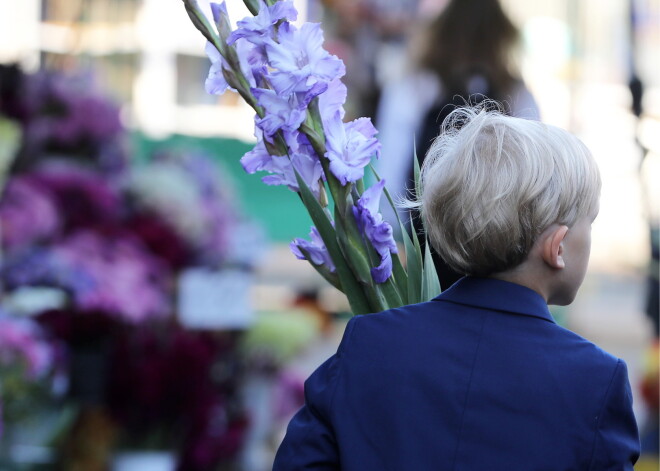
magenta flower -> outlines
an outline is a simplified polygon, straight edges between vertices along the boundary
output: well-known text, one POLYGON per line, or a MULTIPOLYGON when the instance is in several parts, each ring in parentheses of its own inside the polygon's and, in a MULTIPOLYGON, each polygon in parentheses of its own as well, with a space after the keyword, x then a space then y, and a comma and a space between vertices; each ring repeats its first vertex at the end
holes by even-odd
POLYGON ((18 176, 9 180, 3 194, 0 204, 0 226, 2 230, 2 246, 7 250, 12 251, 48 240, 57 234, 60 226, 60 222, 57 212, 57 207, 50 194, 42 189, 28 178, 18 176))
POLYGON ((53 249, 54 255, 59 261, 63 270, 78 271, 87 274, 87 283, 73 286, 73 298, 75 306, 87 310, 102 310, 113 313, 130 322, 140 322, 150 318, 161 317, 168 313, 168 301, 166 287, 168 272, 164 264, 149 253, 135 241, 126 237, 105 237, 90 231, 81 231, 72 235, 53 249))
POLYGON ((15 364, 24 365, 26 379, 35 380, 47 373, 53 365, 53 351, 49 344, 44 340, 43 335, 37 324, 26 318, 14 318, 3 315, 0 319, 0 366, 15 364))
POLYGON ((307 92, 319 83, 329 83, 345 74, 345 67, 342 61, 334 55, 330 55, 322 46, 323 42, 323 34, 319 24, 311 23, 304 23, 299 30, 289 24, 285 23, 279 28, 278 42, 270 42, 266 44, 266 48, 269 64, 275 70, 269 74, 270 82, 277 93, 286 96, 294 92, 307 92))
POLYGON ((392 270, 392 261, 391 254, 395 254, 398 252, 396 244, 393 237, 393 233, 391 225, 385 221, 379 211, 379 205, 385 183, 385 179, 380 181, 365 191, 353 209, 354 215, 360 230, 380 256, 380 262, 379 266, 372 268, 371 271, 372 276, 377 283, 383 283, 390 277, 392 270))
POLYGON ((328 120, 324 123, 327 141, 327 151, 326 156, 330 161, 330 170, 344 186, 349 182, 355 182, 364 176, 364 167, 370 163, 372 156, 379 156, 380 144, 375 137, 377 131, 368 118, 360 118, 344 124, 338 111, 333 118, 328 120))
POLYGON ((324 266, 331 272, 335 272, 336 268, 324 243, 316 227, 312 227, 310 234, 311 242, 301 238, 294 239, 290 244, 290 248, 295 256, 299 259, 306 260, 307 258, 302 251, 304 250, 310 256, 309 261, 315 265, 320 266, 324 266))

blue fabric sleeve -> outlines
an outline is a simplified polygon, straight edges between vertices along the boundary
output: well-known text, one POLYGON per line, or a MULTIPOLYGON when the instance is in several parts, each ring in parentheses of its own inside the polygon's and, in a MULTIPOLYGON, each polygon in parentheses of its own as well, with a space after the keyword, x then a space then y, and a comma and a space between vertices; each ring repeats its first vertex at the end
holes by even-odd
POLYGON ((598 471, 615 471, 627 470, 631 471, 640 454, 640 445, 637 426, 632 407, 632 394, 628 378, 626 363, 618 360, 601 412, 597 419, 597 428, 591 465, 589 470, 598 471))
POLYGON ((331 421, 333 397, 338 378, 343 351, 352 331, 354 325, 357 318, 355 316, 347 325, 345 333, 337 353, 331 357, 316 370, 305 382, 305 405, 297 412, 288 425, 285 437, 278 450, 273 465, 273 471, 301 471, 305 470, 323 471, 340 470, 339 455, 331 421))

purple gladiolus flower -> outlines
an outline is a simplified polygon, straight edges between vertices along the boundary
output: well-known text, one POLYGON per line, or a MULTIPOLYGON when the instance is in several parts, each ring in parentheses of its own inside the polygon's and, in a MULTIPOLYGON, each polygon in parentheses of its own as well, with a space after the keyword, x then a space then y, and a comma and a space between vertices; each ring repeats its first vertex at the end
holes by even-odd
POLYGON ((276 156, 272 157, 273 166, 269 170, 274 174, 263 177, 262 181, 268 185, 286 185, 293 191, 300 191, 297 181, 294 170, 298 172, 302 179, 318 199, 319 193, 319 181, 322 177, 323 173, 322 167, 320 161, 314 157, 304 153, 295 153, 290 159, 286 156, 276 156))
POLYGON ((377 283, 383 283, 389 278, 392 272, 392 261, 391 254, 399 252, 393 237, 393 233, 391 225, 385 221, 379 211, 379 203, 384 188, 385 180, 381 180, 365 191, 353 209, 354 215, 360 230, 370 242, 381 258, 379 266, 371 269, 372 276, 377 283))
POLYGON ((291 132, 297 130, 305 119, 306 113, 306 103, 300 103, 295 94, 288 97, 283 97, 272 90, 265 89, 253 88, 252 92, 260 105, 263 107, 266 112, 265 116, 257 121, 257 126, 263 130, 266 139, 272 142, 272 136, 276 134, 280 129, 291 132))
POLYGON ((208 42, 205 47, 205 51, 211 62, 211 66, 205 82, 205 89, 207 93, 220 95, 224 93, 229 86, 223 74, 223 69, 228 68, 224 59, 212 43, 208 42))
MULTIPOLYGON (((260 48, 244 40, 240 40, 235 45, 239 62, 240 70, 248 81, 251 87, 255 87, 267 70, 266 57, 260 48)), ((205 47, 205 51, 211 62, 211 66, 205 82, 205 89, 207 93, 221 95, 228 89, 234 90, 228 83, 224 75, 224 71, 231 71, 233 68, 218 51, 212 43, 208 42, 205 47)))
POLYGON ((335 79, 329 83, 326 91, 319 96, 319 108, 322 120, 324 123, 334 118, 339 113, 339 120, 343 120, 345 113, 343 106, 347 98, 347 87, 342 83, 340 79, 335 79))
POLYGON ((222 3, 211 3, 210 6, 213 18, 218 30, 220 37, 226 39, 231 33, 231 27, 229 19, 225 1, 220 2, 222 3))
POLYGON ((297 12, 292 2, 287 0, 277 2, 273 5, 268 7, 262 2, 259 12, 255 17, 249 17, 237 22, 238 29, 231 34, 228 39, 228 44, 232 44, 242 37, 254 44, 261 45, 273 41, 275 26, 280 20, 296 21, 297 17, 297 12))
POLYGON ((306 258, 301 249, 306 251, 310 258, 310 262, 318 266, 324 266, 331 272, 335 272, 336 268, 324 243, 316 227, 312 227, 310 234, 311 242, 304 239, 298 238, 291 242, 290 247, 294 255, 299 259, 306 260, 306 258))
POLYGON ((272 161, 273 158, 269 153, 262 138, 257 135, 258 141, 254 148, 246 153, 240 160, 240 162, 246 172, 250 174, 253 174, 258 171, 272 169, 272 161))
POLYGON ((359 180, 364 174, 364 167, 369 164, 371 158, 374 154, 378 157, 380 149, 380 142, 374 137, 377 132, 369 118, 360 118, 343 124, 338 110, 333 118, 328 120, 324 123, 327 142, 327 149, 326 156, 330 161, 330 169, 343 185, 359 180))
POLYGON ((278 37, 278 42, 272 42, 265 44, 269 63, 275 71, 270 74, 269 78, 273 87, 278 93, 286 96, 294 92, 306 92, 319 82, 328 83, 345 74, 345 67, 342 61, 335 56, 329 54, 323 47, 323 34, 319 24, 315 23, 305 23, 299 30, 286 23, 281 25, 278 37))

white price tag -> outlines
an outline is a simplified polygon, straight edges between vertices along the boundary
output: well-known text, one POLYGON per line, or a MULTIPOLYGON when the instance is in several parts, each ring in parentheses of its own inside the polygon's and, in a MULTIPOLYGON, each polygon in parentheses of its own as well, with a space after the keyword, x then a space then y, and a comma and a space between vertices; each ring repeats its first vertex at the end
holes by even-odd
POLYGON ((255 315, 250 300, 250 288, 253 282, 253 275, 245 270, 229 269, 218 271, 199 268, 184 270, 179 279, 178 313, 180 321, 184 326, 193 329, 243 329, 248 327, 253 323, 255 315))

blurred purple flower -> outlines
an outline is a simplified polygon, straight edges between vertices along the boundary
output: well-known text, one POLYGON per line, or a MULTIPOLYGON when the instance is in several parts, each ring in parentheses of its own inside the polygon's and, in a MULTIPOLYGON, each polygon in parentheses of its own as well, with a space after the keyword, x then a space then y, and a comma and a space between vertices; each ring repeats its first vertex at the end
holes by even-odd
POLYGON ((160 218, 162 225, 170 228, 170 235, 163 233, 173 244, 173 251, 169 250, 164 240, 158 241, 157 223, 146 224, 147 231, 140 234, 149 236, 147 246, 157 249, 158 253, 169 253, 168 259, 179 265, 174 259, 189 265, 217 266, 227 256, 230 234, 237 221, 240 210, 236 206, 231 188, 218 163, 213 161, 208 154, 194 152, 164 152, 154 156, 148 164, 136 169, 127 181, 127 190, 134 203, 133 214, 142 217, 148 215, 151 219, 160 218), (179 239, 177 243, 172 235, 179 239))
POLYGON ((345 69, 343 62, 335 56, 329 54, 323 47, 323 34, 319 24, 315 23, 304 23, 299 30, 292 25, 285 23, 279 27, 278 42, 270 42, 266 44, 266 49, 269 63, 274 70, 269 75, 270 82, 277 93, 286 96, 294 92, 302 92, 306 93, 320 82, 326 84, 344 75, 345 69))
POLYGON ((338 111, 333 118, 324 123, 327 141, 327 151, 326 156, 330 161, 330 169, 343 185, 359 180, 364 174, 364 167, 368 165, 374 155, 378 156, 380 151, 380 143, 375 137, 377 131, 371 122, 369 118, 360 118, 344 124, 338 111))
POLYGON ((161 317, 169 313, 166 284, 169 273, 161 261, 146 251, 143 247, 127 237, 104 237, 92 231, 78 231, 53 248, 54 253, 64 266, 72 270, 81 270, 88 275, 93 283, 85 289, 76 286, 72 292, 74 304, 82 309, 97 309, 115 313, 129 322, 140 322, 153 317, 161 317))
POLYGON ((53 356, 54 352, 50 344, 45 340, 44 335, 38 324, 27 318, 17 318, 1 315, 0 320, 0 366, 18 365, 25 368, 25 380, 36 380, 46 374, 53 365, 53 356))
POLYGON ((19 109, 23 135, 22 147, 15 163, 15 168, 23 170, 30 168, 46 156, 56 155, 86 160, 105 171, 115 171, 124 167, 126 159, 120 143, 124 130, 120 117, 120 108, 116 104, 99 94, 89 75, 56 73, 51 71, 40 71, 34 74, 23 76, 19 84, 10 90, 16 95, 9 100, 10 107, 19 109))
POLYGON ((53 161, 43 164, 25 176, 27 180, 45 191, 49 192, 56 203, 62 222, 62 230, 67 231, 118 221, 121 217, 122 205, 120 194, 105 175, 78 165, 62 161, 53 161))
POLYGON ((311 242, 301 238, 294 239, 290 244, 290 248, 295 256, 299 259, 306 260, 307 258, 303 252, 303 249, 310 256, 309 261, 318 266, 324 266, 331 272, 335 272, 336 269, 331 257, 316 227, 312 227, 310 234, 311 242))
POLYGON ((156 256, 168 264, 169 268, 174 272, 182 269, 190 263, 192 258, 191 250, 188 246, 171 227, 160 218, 154 215, 146 213, 138 213, 129 218, 126 224, 127 229, 137 236, 145 246, 156 256))
POLYGON ((56 205, 48 191, 45 191, 29 178, 19 176, 9 179, 0 202, 0 223, 2 239, 2 247, 10 252, 49 240, 59 232, 60 222, 56 205))
POLYGON ((385 180, 381 180, 369 188, 368 188, 358 200, 353 208, 354 215, 360 230, 369 241, 380 256, 380 265, 371 269, 372 276, 377 283, 383 283, 390 277, 392 270, 392 261, 391 254, 398 252, 396 244, 393 237, 392 227, 388 222, 384 221, 382 216, 379 212, 379 205, 385 182, 385 180))
POLYGON ((172 322, 159 322, 124 330, 113 351, 107 396, 109 409, 122 426, 126 442, 137 445, 156 430, 165 441, 156 445, 168 448, 183 446, 181 470, 210 469, 219 462, 234 457, 243 441, 243 433, 236 435, 238 424, 243 432, 245 427, 239 405, 234 403, 237 362, 232 352, 235 342, 227 337, 219 337, 209 332, 189 331, 172 322))

